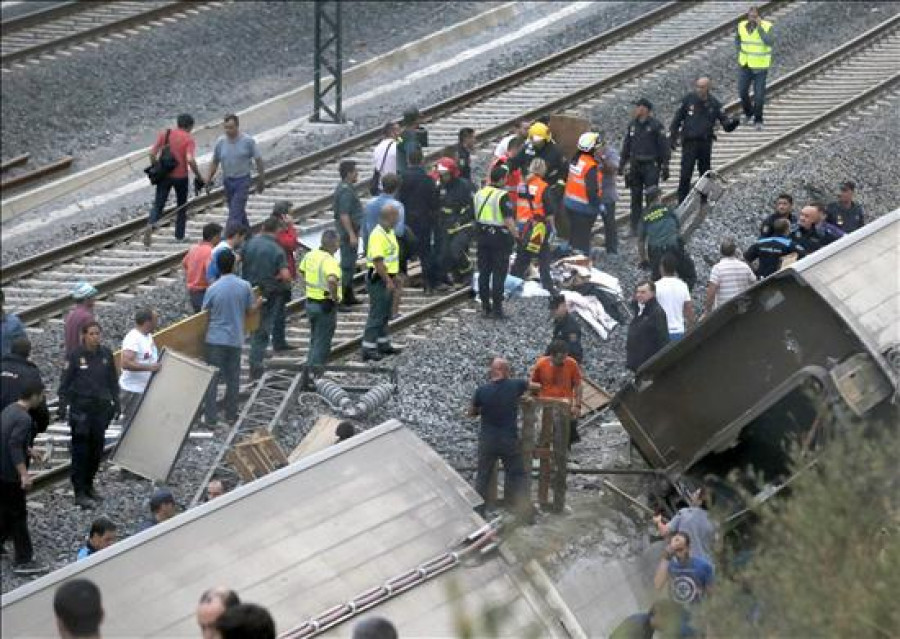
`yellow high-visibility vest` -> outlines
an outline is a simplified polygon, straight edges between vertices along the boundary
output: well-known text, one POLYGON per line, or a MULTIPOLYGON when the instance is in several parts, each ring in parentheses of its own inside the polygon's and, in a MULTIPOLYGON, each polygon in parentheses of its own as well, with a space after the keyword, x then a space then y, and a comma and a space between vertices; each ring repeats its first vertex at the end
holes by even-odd
POLYGON ((480 224, 490 226, 503 226, 503 214, 500 203, 502 197, 506 194, 506 190, 489 185, 479 190, 476 195, 474 201, 474 207, 476 215, 476 221, 480 224))
POLYGON ((303 276, 305 284, 306 297, 311 300, 321 301, 330 298, 328 283, 329 276, 335 276, 337 280, 338 299, 341 293, 341 270, 336 258, 323 249, 316 249, 306 254, 300 264, 298 270, 303 276))
POLYGON ((380 258, 384 260, 386 270, 389 275, 396 275, 399 271, 399 244, 393 230, 386 231, 381 225, 377 225, 372 231, 369 237, 367 247, 367 264, 369 268, 374 268, 374 260, 380 258))
POLYGON ((751 33, 747 29, 748 21, 743 19, 737 26, 740 43, 739 58, 739 65, 748 67, 752 69, 769 69, 771 62, 772 48, 763 42, 761 35, 761 30, 769 32, 773 23, 764 20, 760 21, 756 29, 751 33))

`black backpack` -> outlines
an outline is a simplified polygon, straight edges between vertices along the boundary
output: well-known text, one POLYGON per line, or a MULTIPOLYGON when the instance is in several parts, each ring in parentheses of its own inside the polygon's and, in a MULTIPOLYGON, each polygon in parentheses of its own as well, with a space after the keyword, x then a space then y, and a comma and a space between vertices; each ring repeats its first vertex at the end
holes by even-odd
POLYGON ((157 161, 144 170, 152 184, 156 185, 171 173, 178 165, 178 161, 172 153, 169 144, 169 138, 171 130, 167 128, 163 147, 161 147, 157 161))

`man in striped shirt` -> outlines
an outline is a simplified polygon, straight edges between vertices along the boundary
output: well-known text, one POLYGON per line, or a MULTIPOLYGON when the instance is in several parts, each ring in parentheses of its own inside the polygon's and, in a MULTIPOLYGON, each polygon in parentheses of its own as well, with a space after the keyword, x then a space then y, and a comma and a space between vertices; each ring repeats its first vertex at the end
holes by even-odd
POLYGON ((706 292, 705 308, 707 312, 718 308, 756 283, 756 278, 751 268, 737 256, 737 249, 734 239, 730 238, 724 240, 720 248, 722 259, 712 267, 706 292))

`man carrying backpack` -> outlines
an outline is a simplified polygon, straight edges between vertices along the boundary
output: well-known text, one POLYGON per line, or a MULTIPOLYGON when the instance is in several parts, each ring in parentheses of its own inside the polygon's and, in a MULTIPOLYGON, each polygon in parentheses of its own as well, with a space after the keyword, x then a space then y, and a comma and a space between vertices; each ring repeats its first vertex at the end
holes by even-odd
POLYGON ((205 185, 195 158, 195 140, 191 134, 194 124, 194 118, 188 114, 182 114, 177 117, 177 128, 161 131, 149 152, 151 165, 147 172, 152 182, 156 187, 155 199, 149 215, 148 226, 144 236, 144 244, 150 246, 152 233, 156 229, 171 190, 175 188, 177 211, 175 237, 178 241, 184 241, 187 219, 186 208, 189 186, 188 167, 195 174, 195 190, 201 190, 205 185))

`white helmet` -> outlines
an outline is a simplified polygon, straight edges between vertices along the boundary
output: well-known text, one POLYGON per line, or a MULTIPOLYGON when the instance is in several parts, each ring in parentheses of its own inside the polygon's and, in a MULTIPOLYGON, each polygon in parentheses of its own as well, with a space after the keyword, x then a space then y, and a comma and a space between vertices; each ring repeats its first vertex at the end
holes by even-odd
POLYGON ((581 134, 578 140, 577 147, 580 151, 587 152, 592 152, 599 142, 599 134, 595 132, 586 132, 581 134))

